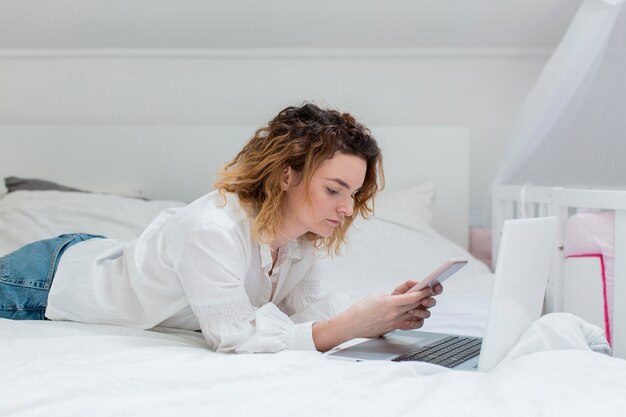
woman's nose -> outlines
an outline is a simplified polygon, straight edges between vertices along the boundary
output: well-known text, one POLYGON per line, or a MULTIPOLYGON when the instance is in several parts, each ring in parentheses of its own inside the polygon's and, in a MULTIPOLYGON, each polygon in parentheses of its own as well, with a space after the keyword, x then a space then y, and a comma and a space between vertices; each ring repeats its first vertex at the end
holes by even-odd
POLYGON ((348 217, 352 216, 354 209, 354 202, 352 198, 351 197, 346 201, 338 208, 338 212, 339 212, 344 216, 348 217))

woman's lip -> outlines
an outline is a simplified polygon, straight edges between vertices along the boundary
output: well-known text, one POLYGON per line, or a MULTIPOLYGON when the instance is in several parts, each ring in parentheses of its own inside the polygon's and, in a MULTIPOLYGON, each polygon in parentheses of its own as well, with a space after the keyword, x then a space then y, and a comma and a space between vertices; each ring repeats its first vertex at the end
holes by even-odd
POLYGON ((338 226, 341 222, 336 220, 328 219, 326 219, 330 222, 335 226, 338 226))

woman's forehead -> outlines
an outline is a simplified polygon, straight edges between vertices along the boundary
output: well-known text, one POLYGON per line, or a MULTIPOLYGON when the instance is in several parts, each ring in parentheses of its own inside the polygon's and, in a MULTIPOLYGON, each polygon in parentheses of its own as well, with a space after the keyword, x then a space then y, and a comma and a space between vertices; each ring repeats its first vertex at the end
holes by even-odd
POLYGON ((314 174, 314 177, 332 180, 342 185, 340 182, 347 184, 349 188, 359 188, 362 184, 364 180, 367 168, 366 160, 356 155, 349 155, 341 153, 336 153, 333 157, 322 162, 314 174))

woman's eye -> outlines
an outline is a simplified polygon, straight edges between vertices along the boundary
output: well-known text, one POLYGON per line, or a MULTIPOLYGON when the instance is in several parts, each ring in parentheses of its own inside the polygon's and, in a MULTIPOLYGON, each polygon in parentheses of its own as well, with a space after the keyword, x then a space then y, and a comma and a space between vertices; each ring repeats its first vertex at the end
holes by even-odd
POLYGON ((327 187, 327 191, 330 195, 334 195, 338 194, 338 191, 327 187))

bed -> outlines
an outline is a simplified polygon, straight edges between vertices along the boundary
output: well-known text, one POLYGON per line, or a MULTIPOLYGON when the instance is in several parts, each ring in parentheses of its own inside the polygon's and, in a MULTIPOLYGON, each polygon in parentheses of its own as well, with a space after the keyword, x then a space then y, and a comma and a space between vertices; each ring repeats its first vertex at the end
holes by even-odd
MULTIPOLYGON (((612 414, 625 408, 626 362, 595 351, 593 346, 602 342, 601 331, 575 316, 550 313, 532 325, 498 367, 489 373, 454 371, 426 363, 352 362, 334 361, 317 352, 285 351, 274 354, 239 355, 211 353, 198 332, 161 328, 145 330, 67 322, 0 320, 0 416, 78 415, 118 416, 221 415, 416 415, 567 415, 612 414)), ((216 159, 226 158, 245 129, 241 127, 217 128, 12 127, 0 128, 8 140, 0 143, 0 175, 43 178, 88 192, 58 190, 54 183, 36 191, 28 181, 0 198, 0 255, 28 241, 68 231, 98 233, 125 239, 133 238, 161 209, 182 204, 210 188, 210 162, 203 157, 183 165, 170 162, 194 149, 203 148, 216 159), (118 152, 110 152, 111 143, 118 146, 118 152)), ((424 276, 449 257, 467 257, 471 262, 453 279, 449 280, 423 330, 442 331, 478 336, 483 334, 494 274, 467 252, 467 157, 469 148, 466 128, 374 128, 385 152, 389 186, 377 203, 377 213, 370 221, 356 221, 345 257, 323 259, 324 292, 343 292, 348 303, 373 292, 387 292, 402 280, 424 276), (439 159, 450 161, 445 170, 437 169, 439 159)))
POLYGON ((493 195, 493 249, 496 260, 499 234, 503 220, 514 218, 554 215, 559 219, 558 243, 555 248, 553 266, 546 297, 545 312, 565 311, 573 313, 604 328, 613 349, 614 356, 626 359, 626 333, 624 327, 626 320, 626 286, 624 282, 626 270, 625 238, 626 234, 626 190, 568 188, 527 185, 502 185, 495 189, 493 195))

